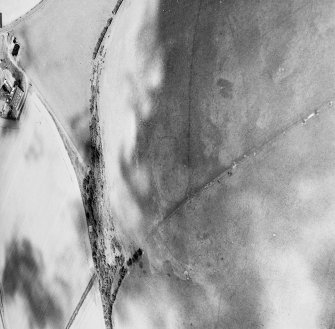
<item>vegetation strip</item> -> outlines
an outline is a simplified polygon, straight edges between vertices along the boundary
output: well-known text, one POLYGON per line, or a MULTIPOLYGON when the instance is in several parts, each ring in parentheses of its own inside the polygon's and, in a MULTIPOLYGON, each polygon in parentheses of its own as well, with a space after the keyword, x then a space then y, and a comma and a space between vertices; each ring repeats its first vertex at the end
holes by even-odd
POLYGON ((104 184, 105 170, 98 106, 99 84, 100 76, 103 68, 106 52, 104 45, 111 28, 113 19, 123 2, 119 0, 116 5, 113 11, 113 15, 107 22, 99 38, 93 54, 93 69, 91 81, 91 90, 90 111, 91 115, 90 128, 91 150, 90 169, 84 181, 83 188, 85 192, 84 198, 86 198, 84 203, 94 264, 96 269, 104 314, 106 329, 113 329, 112 318, 113 306, 120 287, 128 271, 125 255, 126 253, 116 234, 114 226, 114 220, 109 210, 109 205, 105 196, 105 188, 104 184), (112 247, 112 254, 107 256, 106 249, 112 247))
POLYGON ((97 43, 93 52, 93 60, 95 60, 98 53, 100 49, 101 45, 110 26, 112 22, 114 17, 117 13, 123 1, 124 0, 118 0, 112 12, 112 17, 109 18, 98 39, 97 43))

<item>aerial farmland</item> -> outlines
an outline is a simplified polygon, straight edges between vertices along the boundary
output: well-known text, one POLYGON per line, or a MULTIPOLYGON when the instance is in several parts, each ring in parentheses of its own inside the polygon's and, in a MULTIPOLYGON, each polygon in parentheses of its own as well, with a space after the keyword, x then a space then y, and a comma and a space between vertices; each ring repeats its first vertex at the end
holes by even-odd
POLYGON ((330 0, 210 0, 54 0, 0 1, 0 329, 333 329, 335 325, 334 277, 335 215, 335 3, 330 0))

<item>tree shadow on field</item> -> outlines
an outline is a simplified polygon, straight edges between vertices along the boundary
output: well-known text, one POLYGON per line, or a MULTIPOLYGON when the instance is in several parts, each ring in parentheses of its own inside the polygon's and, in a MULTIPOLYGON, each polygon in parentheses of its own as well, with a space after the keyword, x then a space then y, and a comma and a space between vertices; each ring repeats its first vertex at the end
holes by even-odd
POLYGON ((14 120, 8 119, 1 119, 0 124, 1 137, 5 137, 12 134, 17 134, 19 130, 19 122, 14 120))
POLYGON ((74 213, 73 218, 75 218, 75 226, 77 234, 81 249, 84 251, 86 257, 90 260, 92 253, 90 245, 88 233, 88 229, 84 208, 81 200, 75 200, 77 201, 71 203, 71 209, 72 207, 74 213))
POLYGON ((21 295, 26 302, 30 328, 45 328, 49 323, 54 328, 61 328, 63 324, 63 316, 61 308, 44 282, 43 277, 43 263, 29 241, 27 240, 18 241, 14 239, 7 248, 5 264, 2 278, 2 282, 4 289, 4 295, 8 301, 14 298, 16 294, 21 295))
POLYGON ((70 126, 73 132, 78 136, 80 136, 80 152, 85 162, 89 162, 89 160, 91 156, 91 143, 89 129, 90 113, 88 108, 85 108, 82 112, 74 114, 71 118, 70 121, 70 126))
POLYGON ((31 142, 30 142, 28 147, 25 153, 25 159, 28 161, 37 161, 43 156, 45 147, 44 145, 44 141, 40 134, 39 135, 38 131, 34 130, 34 131, 31 142))
POLYGON ((15 35, 18 37, 21 48, 20 53, 21 51, 21 60, 25 70, 29 69, 30 67, 33 63, 32 50, 28 41, 29 37, 28 39, 29 32, 24 24, 23 28, 22 25, 19 25, 19 29, 15 30, 15 35))

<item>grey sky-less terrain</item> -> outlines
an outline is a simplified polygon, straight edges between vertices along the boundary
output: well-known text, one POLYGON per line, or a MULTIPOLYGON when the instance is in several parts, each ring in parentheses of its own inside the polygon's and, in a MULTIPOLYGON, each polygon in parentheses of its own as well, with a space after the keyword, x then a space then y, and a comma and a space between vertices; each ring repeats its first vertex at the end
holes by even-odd
POLYGON ((334 220, 335 102, 335 2, 324 0, 234 0, 178 0, 86 1, 85 6, 78 0, 48 2, 10 27, 22 46, 18 64, 24 70, 31 84, 22 119, 14 126, 2 121, 0 172, 1 181, 0 224, 6 238, 1 243, 0 269, 2 278, 4 328, 124 328, 329 329, 334 327, 334 272, 335 224, 334 220), (71 255, 54 252, 52 236, 56 236, 59 250, 73 250, 71 255), (67 164, 64 168, 46 151, 56 149, 60 150, 57 157, 67 164), (36 229, 29 229, 30 223, 36 223, 36 229))

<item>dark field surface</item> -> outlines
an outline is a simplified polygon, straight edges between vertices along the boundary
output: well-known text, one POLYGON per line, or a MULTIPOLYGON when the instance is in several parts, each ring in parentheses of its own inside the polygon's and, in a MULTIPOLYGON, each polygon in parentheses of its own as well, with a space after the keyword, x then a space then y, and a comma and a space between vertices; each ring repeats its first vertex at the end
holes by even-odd
POLYGON ((332 328, 335 313, 333 252, 335 245, 333 218, 335 141, 334 129, 335 45, 335 7, 332 1, 173 1, 163 0, 155 17, 159 33, 147 22, 138 28, 138 52, 146 59, 141 63, 156 63, 159 48, 162 75, 160 83, 149 85, 135 79, 138 75, 131 65, 132 30, 125 27, 137 5, 135 1, 126 1, 112 29, 100 95, 101 119, 106 157, 107 187, 118 228, 128 246, 139 245, 145 251, 140 260, 131 266, 117 297, 114 316, 116 328, 213 328, 242 329, 265 328, 269 329, 332 328), (131 92, 117 94, 116 87, 127 86, 125 81, 131 81, 131 92), (140 171, 139 178, 131 174, 140 171), (150 100, 143 101, 143 94, 150 100))

